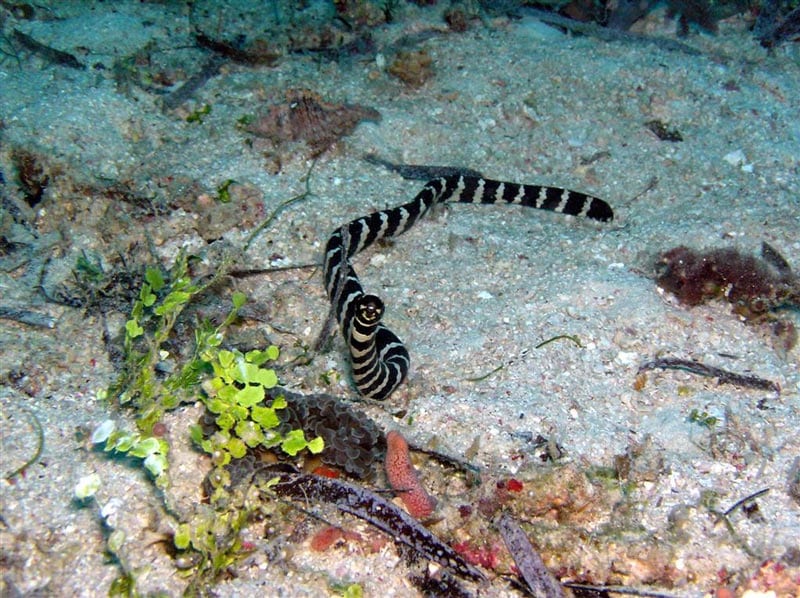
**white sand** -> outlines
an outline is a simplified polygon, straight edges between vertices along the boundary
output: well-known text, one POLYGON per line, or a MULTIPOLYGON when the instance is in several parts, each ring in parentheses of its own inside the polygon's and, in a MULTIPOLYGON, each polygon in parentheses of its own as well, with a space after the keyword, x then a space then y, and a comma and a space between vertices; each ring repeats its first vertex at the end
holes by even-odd
MULTIPOLYGON (((234 122, 290 87, 310 87, 329 100, 371 105, 384 115, 381 124, 365 123, 316 163, 309 199, 286 210, 248 253, 248 267, 268 267, 274 253, 287 265, 317 262, 328 234, 337 226, 370 211, 406 202, 422 186, 359 160, 368 151, 399 162, 469 166, 500 180, 567 186, 605 197, 617 212, 613 225, 599 225, 520 208, 452 206, 387 247, 370 250, 354 262, 364 286, 385 298, 388 323, 407 343, 413 362, 410 380, 390 402, 409 411, 401 422, 375 408, 371 414, 421 445, 436 437, 439 450, 460 456, 480 437, 475 463, 497 475, 527 476, 545 466, 520 434, 555 437, 575 465, 608 465, 632 443, 650 437, 651 450, 664 460, 656 479, 638 484, 632 501, 644 535, 678 543, 673 568, 690 580, 675 593, 695 596, 713 588, 714 574, 724 568, 746 579, 764 561, 798 548, 800 505, 787 494, 792 463, 800 454, 799 349, 781 358, 759 327, 746 325, 722 303, 686 310, 648 278, 654 255, 673 246, 711 247, 733 245, 753 254, 767 240, 800 269, 800 46, 788 43, 767 55, 739 20, 722 24, 719 36, 690 35, 700 56, 565 35, 532 21, 475 23, 468 33, 437 35, 421 44, 432 56, 435 76, 419 90, 410 90, 381 70, 371 54, 335 64, 313 56, 286 56, 273 68, 230 67, 200 90, 198 101, 214 107, 204 123, 195 127, 159 110, 152 95, 118 93, 108 71, 113 55, 126 55, 151 40, 174 47, 189 44, 185 17, 156 5, 120 2, 70 14, 72 20, 18 24, 32 35, 65 49, 90 48, 83 61, 107 67, 82 71, 46 66, 23 53, 21 69, 9 58, 0 67, 3 169, 7 193, 14 193, 8 148, 21 147, 44 153, 81 181, 126 180, 157 182, 166 175, 201 181, 207 193, 229 178, 261 189, 267 213, 302 188, 308 160, 288 157, 277 177, 266 173, 259 153, 246 147, 234 122), (725 386, 681 372, 651 372, 642 391, 632 389, 638 366, 660 354, 689 358, 779 381, 781 394, 725 386), (688 539, 679 543, 667 532, 669 515, 715 492, 722 510, 763 487, 771 490, 758 499, 761 521, 734 512, 730 521, 749 555, 702 509, 693 510, 688 539), (722 455, 708 450, 709 431, 687 419, 692 409, 718 417, 722 455), (660 141, 643 124, 656 118, 681 131, 683 143, 660 141), (535 350, 540 341, 562 334, 577 335, 583 347, 562 339, 535 350), (467 382, 503 364, 507 366, 480 382, 467 382), (124 27, 129 36, 109 36, 107 27, 124 27)), ((102 347, 100 323, 66 307, 37 306, 62 320, 53 330, 38 330, 0 319, 3 372, 24 369, 37 385, 2 388, 3 473, 31 449, 30 433, 12 441, 29 409, 40 421, 46 438, 43 456, 21 479, 0 482, 1 593, 101 596, 120 572, 103 554, 104 531, 96 510, 72 502, 72 487, 82 475, 97 471, 105 483, 97 497, 110 508, 110 525, 127 533, 126 547, 144 590, 179 594, 184 584, 155 542, 169 525, 153 487, 136 467, 88 450, 85 434, 110 413, 95 397, 114 376, 102 347)), ((287 542, 288 577, 258 555, 238 580, 221 585, 218 595, 324 595, 331 579, 360 581, 367 595, 414 596, 391 545, 375 556, 342 549, 322 556, 287 542)), ((300 271, 243 282, 253 296, 276 306, 272 323, 311 344, 328 310, 318 274, 300 271)), ((53 254, 66 273, 81 249, 108 249, 97 227, 103 215, 81 210, 53 254)), ((335 388, 314 387, 325 370, 347 371, 343 342, 338 338, 333 352, 283 375, 288 385, 351 397, 345 375, 335 388)), ((176 489, 187 506, 193 503, 205 462, 195 454, 176 449, 176 489)), ((393 39, 428 26, 429 12, 409 10, 404 21, 374 32, 381 56, 393 39)), ((2 302, 25 301, 35 285, 35 273, 1 273, 2 302)), ((186 409, 167 418, 176 445, 198 412, 186 409)), ((203 245, 185 226, 158 249, 167 257, 181 244, 203 245)), ((672 35, 672 26, 650 21, 660 35, 672 35)), ((249 230, 231 230, 229 239, 240 243, 249 230)), ((502 595, 502 582, 484 595, 502 595)), ((796 311, 781 314, 799 324, 796 311)))

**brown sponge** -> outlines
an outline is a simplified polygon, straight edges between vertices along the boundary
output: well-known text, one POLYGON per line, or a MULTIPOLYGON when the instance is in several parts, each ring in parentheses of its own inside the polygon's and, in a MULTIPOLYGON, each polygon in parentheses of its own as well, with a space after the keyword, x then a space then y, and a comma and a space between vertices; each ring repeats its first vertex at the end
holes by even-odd
POLYGON ((357 478, 365 478, 373 472, 373 463, 382 461, 386 445, 384 434, 368 416, 352 407, 348 402, 327 394, 313 394, 307 395, 290 392, 279 387, 268 391, 270 397, 284 396, 287 402, 287 407, 277 411, 281 424, 279 429, 283 434, 292 429, 302 429, 308 439, 318 436, 322 437, 326 445, 320 456, 323 463, 340 469, 357 478))

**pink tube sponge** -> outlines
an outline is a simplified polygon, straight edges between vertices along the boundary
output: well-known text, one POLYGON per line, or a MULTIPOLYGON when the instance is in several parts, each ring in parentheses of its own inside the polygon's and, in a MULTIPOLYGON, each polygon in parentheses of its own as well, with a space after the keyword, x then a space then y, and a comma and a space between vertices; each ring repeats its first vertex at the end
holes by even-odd
POLYGON ((436 500, 428 494, 420 482, 416 471, 411 461, 408 444, 404 437, 397 431, 390 431, 386 436, 387 449, 385 461, 385 469, 388 481, 393 490, 399 495, 407 511, 417 519, 425 519, 433 513, 436 505, 436 500))

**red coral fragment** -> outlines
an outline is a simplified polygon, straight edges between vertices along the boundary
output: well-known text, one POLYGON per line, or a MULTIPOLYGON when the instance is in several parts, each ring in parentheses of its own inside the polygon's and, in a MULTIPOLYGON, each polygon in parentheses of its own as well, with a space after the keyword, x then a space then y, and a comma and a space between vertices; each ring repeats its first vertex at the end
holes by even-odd
POLYGON ((361 536, 355 532, 349 532, 337 526, 328 526, 317 532, 311 539, 310 544, 311 549, 316 552, 323 552, 335 545, 348 541, 361 542, 361 536))
POLYGON ((499 565, 501 561, 500 556, 501 547, 496 544, 490 545, 477 545, 468 541, 462 541, 452 545, 453 549, 458 553, 469 563, 474 565, 478 565, 490 570, 496 569, 499 565))
POLYGON ((312 473, 316 475, 332 479, 336 479, 342 476, 339 471, 335 469, 322 465, 315 467, 312 473))
POLYGON ((333 526, 328 526, 314 534, 315 535, 311 538, 310 545, 311 549, 316 552, 323 552, 327 550, 332 546, 343 538, 343 532, 340 528, 333 526))
POLYGON ((397 492, 408 512, 417 519, 425 519, 433 513, 436 505, 436 500, 428 494, 420 482, 411 460, 407 442, 399 432, 391 431, 386 436, 387 449, 385 463, 385 468, 388 481, 393 490, 397 492))
POLYGON ((512 478, 506 481, 506 486, 507 490, 511 492, 521 492, 523 489, 523 483, 516 479, 512 478))

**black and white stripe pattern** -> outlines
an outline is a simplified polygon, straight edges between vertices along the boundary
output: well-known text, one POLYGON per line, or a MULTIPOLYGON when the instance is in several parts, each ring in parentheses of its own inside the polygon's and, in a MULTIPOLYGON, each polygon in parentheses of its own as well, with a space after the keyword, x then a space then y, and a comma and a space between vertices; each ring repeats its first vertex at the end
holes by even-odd
POLYGON ((324 282, 329 299, 333 302, 336 316, 350 350, 354 381, 360 394, 365 397, 380 400, 386 399, 404 380, 410 365, 409 355, 401 340, 381 322, 385 306, 378 296, 365 294, 358 278, 350 263, 353 256, 380 239, 399 235, 410 229, 433 205, 447 201, 484 204, 509 203, 604 221, 613 220, 613 211, 605 201, 582 193, 560 188, 517 184, 459 175, 432 180, 408 203, 359 218, 337 229, 331 236, 326 246, 324 261, 324 282))

